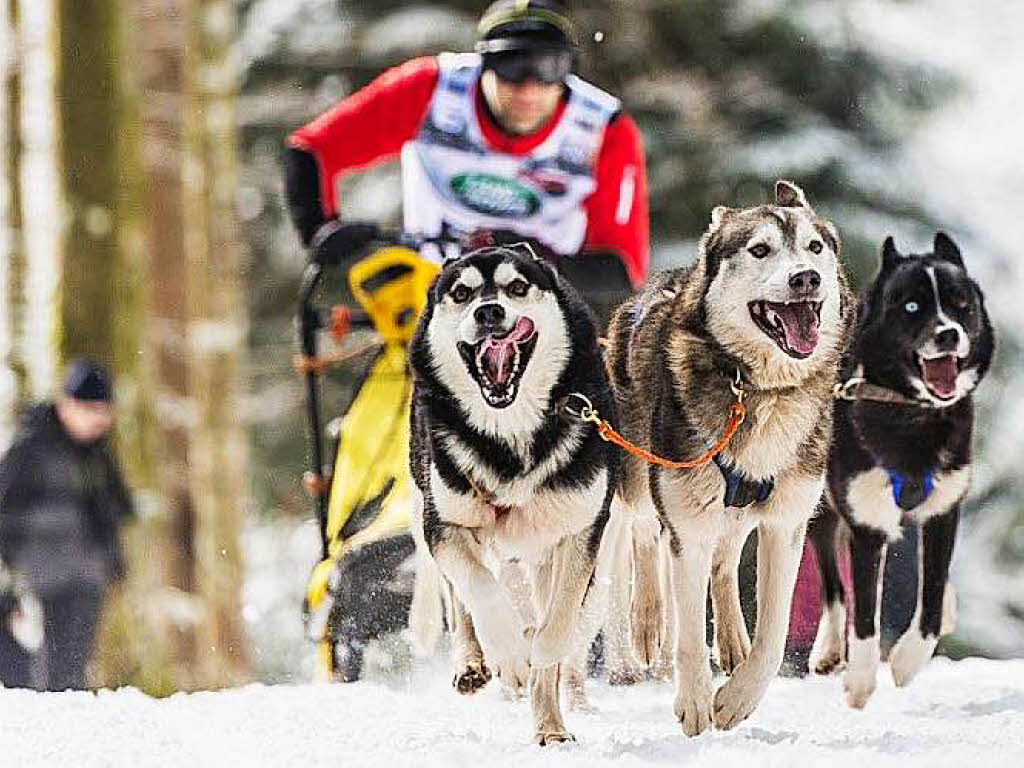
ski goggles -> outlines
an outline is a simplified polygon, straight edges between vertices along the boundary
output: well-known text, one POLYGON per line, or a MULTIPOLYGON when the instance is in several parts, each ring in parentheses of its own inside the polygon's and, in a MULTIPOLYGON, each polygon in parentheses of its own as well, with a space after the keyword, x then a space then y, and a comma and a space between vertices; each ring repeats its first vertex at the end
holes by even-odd
POLYGON ((565 50, 553 50, 551 51, 511 51, 488 54, 485 60, 485 68, 493 70, 499 79, 514 84, 520 84, 531 78, 541 84, 549 85, 562 82, 571 71, 572 63, 572 52, 565 50))

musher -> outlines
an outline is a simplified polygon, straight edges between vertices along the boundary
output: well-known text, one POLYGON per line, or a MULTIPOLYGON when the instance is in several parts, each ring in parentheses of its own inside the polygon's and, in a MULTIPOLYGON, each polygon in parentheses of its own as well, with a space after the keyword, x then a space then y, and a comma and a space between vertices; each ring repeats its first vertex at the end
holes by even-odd
POLYGON ((572 23, 563 5, 553 0, 499 0, 488 7, 479 22, 476 52, 417 58, 388 71, 289 137, 286 160, 286 191, 290 214, 304 244, 328 249, 343 259, 379 235, 376 225, 359 222, 343 223, 335 186, 339 176, 400 155, 402 165, 404 230, 411 234, 436 237, 443 232, 458 236, 484 230, 503 231, 539 241, 557 256, 582 256, 581 262, 600 271, 603 263, 621 264, 633 288, 644 282, 648 268, 648 213, 645 164, 638 128, 619 100, 572 74, 575 42, 572 23))

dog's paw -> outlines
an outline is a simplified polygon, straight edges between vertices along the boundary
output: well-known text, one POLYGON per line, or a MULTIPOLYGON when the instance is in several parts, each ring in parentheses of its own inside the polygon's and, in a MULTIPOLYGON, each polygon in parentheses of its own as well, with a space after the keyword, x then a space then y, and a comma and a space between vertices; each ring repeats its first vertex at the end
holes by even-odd
POLYGON ((584 684, 577 682, 572 682, 567 687, 567 698, 568 708, 573 711, 593 713, 598 711, 597 707, 593 705, 588 696, 584 684))
POLYGON ((847 704, 854 709, 863 709, 876 688, 877 670, 880 658, 880 651, 878 638, 859 639, 851 636, 849 642, 847 668, 843 676, 843 685, 847 704))
POLYGON ((563 667, 562 678, 567 697, 568 706, 570 710, 586 712, 593 712, 597 710, 589 701, 586 690, 586 680, 585 667, 581 669, 570 667, 563 667))
POLYGON ((459 694, 467 695, 472 694, 484 687, 492 678, 491 672, 486 665, 482 661, 474 664, 468 664, 466 668, 456 674, 453 680, 453 686, 459 694))
POLYGON ((933 654, 937 643, 937 638, 924 638, 913 624, 901 637, 892 650, 889 657, 892 676, 896 685, 902 687, 910 683, 933 654))
POLYGON ((664 648, 658 657, 648 670, 648 674, 651 679, 658 682, 664 682, 671 681, 673 677, 674 667, 673 661, 664 648))
POLYGON ((513 698, 521 698, 528 689, 530 672, 530 663, 526 653, 508 656, 497 661, 494 665, 503 690, 507 695, 513 698))
POLYGON ((843 684, 846 702, 849 707, 856 709, 863 709, 876 688, 876 684, 873 674, 869 679, 859 674, 855 674, 847 670, 843 677, 843 684))
POLYGON ((576 742, 575 736, 565 730, 559 731, 538 731, 535 735, 535 740, 540 747, 567 742, 576 742))
POLYGON ((818 653, 817 654, 813 648, 808 663, 809 669, 819 675, 829 675, 843 667, 843 661, 842 654, 840 649, 832 649, 818 653))
POLYGON ((716 693, 714 699, 714 712, 713 717, 716 728, 726 730, 733 728, 748 717, 756 709, 765 692, 771 676, 750 666, 749 661, 735 669, 734 673, 730 678, 716 693))
POLYGON ((633 685, 640 682, 644 679, 644 675, 642 671, 635 667, 630 665, 624 665, 608 670, 608 684, 614 686, 620 686, 633 685))
POLYGON ((710 728, 712 723, 712 716, 713 696, 710 675, 706 679, 678 685, 674 704, 674 713, 680 724, 684 733, 688 736, 697 736, 710 728))
POLYGON ((843 651, 845 627, 845 611, 841 604, 831 609, 826 608, 822 615, 814 642, 810 654, 808 662, 809 669, 818 675, 827 675, 844 665, 843 651))
POLYGON ((715 641, 715 647, 716 661, 724 674, 731 675, 739 666, 745 662, 749 654, 751 645, 745 626, 738 624, 732 624, 728 627, 722 627, 716 624, 715 641))

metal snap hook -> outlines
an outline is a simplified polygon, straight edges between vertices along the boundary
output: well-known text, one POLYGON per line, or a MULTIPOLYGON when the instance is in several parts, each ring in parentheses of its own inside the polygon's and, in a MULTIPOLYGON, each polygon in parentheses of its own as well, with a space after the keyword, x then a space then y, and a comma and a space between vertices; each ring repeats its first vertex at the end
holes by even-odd
POLYGON ((568 395, 563 403, 563 410, 570 415, 582 421, 587 422, 600 423, 600 420, 589 398, 583 394, 578 392, 573 392, 568 395), (578 410, 574 410, 569 404, 570 399, 576 397, 584 404, 578 410))

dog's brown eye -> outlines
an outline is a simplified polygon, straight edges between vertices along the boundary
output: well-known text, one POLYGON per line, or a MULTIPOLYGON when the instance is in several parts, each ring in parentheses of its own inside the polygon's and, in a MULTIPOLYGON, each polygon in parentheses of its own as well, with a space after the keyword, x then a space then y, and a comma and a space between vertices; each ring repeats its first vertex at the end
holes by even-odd
POLYGON ((505 290, 511 296, 519 298, 525 297, 528 292, 529 288, 528 284, 523 279, 516 279, 507 285, 505 290))
POLYGON ((821 241, 815 240, 810 243, 808 247, 811 252, 815 254, 820 254, 823 249, 823 245, 821 241))
POLYGON ((457 303, 466 303, 472 295, 471 289, 464 285, 458 285, 451 293, 452 299, 457 303))
POLYGON ((748 249, 750 254, 759 259, 765 258, 770 252, 770 247, 767 245, 762 243, 753 246, 748 249))

